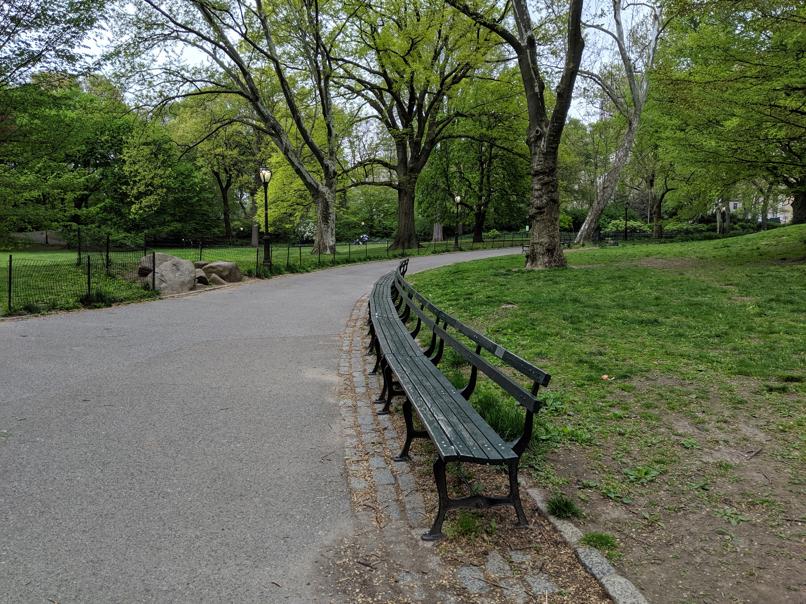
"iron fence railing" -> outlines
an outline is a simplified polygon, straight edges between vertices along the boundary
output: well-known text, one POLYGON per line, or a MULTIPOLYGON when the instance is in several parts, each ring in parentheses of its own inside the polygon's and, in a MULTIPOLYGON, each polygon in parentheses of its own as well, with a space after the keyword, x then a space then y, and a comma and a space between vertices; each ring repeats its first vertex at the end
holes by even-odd
MULTIPOLYGON (((147 242, 136 248, 115 248, 108 239, 100 242, 82 242, 77 249, 57 252, 20 253, 0 259, 0 315, 38 312, 145 299, 157 296, 154 285, 144 276, 149 273, 154 280, 153 260, 155 251, 197 262, 229 261, 236 263, 244 275, 261 278, 288 272, 301 272, 348 263, 451 252, 457 249, 454 239, 437 242, 425 242, 412 249, 392 249, 390 239, 375 239, 365 243, 347 242, 339 243, 331 253, 311 253, 311 243, 278 242, 271 245, 270 263, 264 256, 263 245, 255 247, 244 241, 227 243, 183 240, 178 242, 147 242)), ((486 239, 482 242, 474 242, 468 235, 459 240, 459 250, 472 250, 508 247, 526 247, 529 234, 521 232, 486 239)), ((668 234, 661 239, 653 238, 651 233, 628 233, 626 242, 664 241, 691 237, 695 235, 668 234)), ((625 241, 624 231, 598 233, 593 242, 599 245, 616 245, 625 241)), ((562 232, 561 243, 565 246, 573 244, 576 232, 562 232)))
MULTIPOLYGON (((34 313, 85 306, 102 306, 117 302, 141 300, 156 297, 153 268, 155 253, 160 252, 196 262, 228 261, 236 263, 244 275, 261 278, 288 272, 302 272, 348 263, 447 252, 455 250, 453 241, 425 243, 413 249, 392 249, 390 240, 373 240, 365 244, 339 243, 332 253, 311 254, 311 243, 276 243, 271 246, 271 263, 266 262, 262 245, 255 247, 244 243, 164 242, 157 244, 145 243, 143 247, 116 249, 108 240, 99 244, 86 242, 76 249, 53 252, 11 254, 0 261, 0 315, 34 313)), ((516 246, 522 246, 527 239, 516 234, 475 243, 468 239, 460 240, 461 250, 516 246)))

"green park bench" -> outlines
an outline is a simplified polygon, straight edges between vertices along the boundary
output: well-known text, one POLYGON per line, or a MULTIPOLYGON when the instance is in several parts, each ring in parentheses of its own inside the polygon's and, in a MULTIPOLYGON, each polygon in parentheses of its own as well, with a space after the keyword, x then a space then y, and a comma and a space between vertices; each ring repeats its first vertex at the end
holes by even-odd
POLYGON ((518 476, 519 462, 531 439, 535 414, 542 404, 537 397, 539 387, 549 385, 549 375, 441 310, 414 289, 404 278, 409 260, 403 260, 396 271, 387 274, 375 283, 369 299, 370 350, 376 354, 375 371, 380 370, 383 377, 383 389, 377 403, 384 405, 379 414, 388 413, 394 395, 404 395, 403 411, 406 427, 406 440, 396 461, 407 461, 412 439, 429 438, 436 448, 437 456, 433 469, 439 500, 439 508, 431 529, 422 536, 426 541, 442 538, 442 525, 448 510, 462 507, 483 508, 501 505, 514 505, 519 525, 528 524, 519 495, 518 476), (523 432, 515 441, 506 441, 482 418, 469 402, 476 386, 480 371, 525 409, 523 432), (508 466, 509 491, 506 496, 475 495, 457 499, 448 498, 446 464, 454 462, 501 465, 508 466), (464 388, 456 388, 437 367, 447 346, 471 366, 468 381, 464 388), (528 390, 509 375, 511 370, 532 384, 528 390), (416 338, 421 330, 429 344, 423 349, 416 338), (417 414, 423 429, 415 429, 413 411, 417 414), (498 359, 497 365, 483 357, 486 352, 498 359))

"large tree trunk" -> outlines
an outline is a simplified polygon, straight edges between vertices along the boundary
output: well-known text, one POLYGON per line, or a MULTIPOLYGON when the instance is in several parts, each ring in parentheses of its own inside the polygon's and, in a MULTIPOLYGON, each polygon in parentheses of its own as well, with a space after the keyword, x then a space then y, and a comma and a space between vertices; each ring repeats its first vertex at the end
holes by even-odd
POLYGON ((221 197, 224 228, 225 237, 228 239, 232 238, 231 216, 229 194, 232 182, 232 177, 230 173, 226 172, 226 179, 222 179, 221 174, 216 170, 212 170, 218 185, 221 197))
POLYGON ((336 204, 335 187, 335 180, 328 179, 324 187, 320 189, 316 200, 317 212, 316 229, 314 239, 314 244, 312 250, 312 254, 332 254, 335 250, 335 224, 336 220, 335 209, 336 204))
POLYGON ((485 220, 486 212, 481 210, 477 210, 474 214, 473 239, 473 243, 483 243, 483 231, 485 220))
POLYGON ((628 118, 628 127, 614 157, 613 162, 598 186, 596 197, 576 238, 575 243, 581 243, 590 242, 598 227, 599 220, 606 206, 612 200, 616 190, 622 170, 628 161, 635 141, 638 127, 638 117, 628 118))
POLYGON ((415 188, 418 174, 408 171, 403 172, 399 171, 398 181, 399 185, 398 191, 398 213, 397 230, 390 247, 394 249, 412 249, 418 246, 415 221, 415 188))
POLYGON ((532 152, 532 187, 529 213, 530 233, 529 248, 527 254, 526 267, 532 269, 552 268, 567 266, 561 245, 559 225, 560 205, 556 158, 541 157, 539 153, 532 152))
POLYGON ((434 223, 433 227, 432 238, 432 242, 439 242, 443 241, 443 227, 442 223, 434 223))
POLYGON ((792 209, 792 224, 802 224, 806 223, 806 184, 804 182, 805 187, 797 190, 793 191, 793 200, 791 205, 792 209))

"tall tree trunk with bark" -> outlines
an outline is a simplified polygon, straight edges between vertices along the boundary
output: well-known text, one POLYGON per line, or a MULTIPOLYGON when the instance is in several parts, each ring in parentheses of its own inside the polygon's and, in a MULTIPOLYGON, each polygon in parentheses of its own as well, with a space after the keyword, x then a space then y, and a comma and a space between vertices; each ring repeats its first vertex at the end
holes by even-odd
POLYGON ((539 153, 533 153, 531 172, 532 191, 529 211, 530 237, 527 259, 527 267, 537 268, 565 267, 566 262, 561 243, 559 226, 560 208, 556 157, 540 157, 539 153))
POLYGON ((416 184, 419 173, 406 165, 397 165, 397 195, 398 199, 397 220, 397 228, 390 247, 396 249, 414 249, 418 247, 415 218, 415 206, 416 184))
POLYGON ((591 241, 598 227, 599 220, 604 210, 615 194, 621 173, 629 160, 630 155, 638 130, 639 118, 636 116, 628 120, 627 130, 618 148, 610 167, 597 187, 596 197, 593 204, 589 210, 585 220, 577 235, 575 242, 580 243, 591 241))
POLYGON ((528 124, 527 141, 530 152, 532 187, 529 211, 529 221, 532 226, 525 267, 532 269, 562 267, 566 264, 560 241, 559 218, 560 214, 557 164, 558 150, 571 102, 574 85, 580 66, 584 44, 581 25, 583 0, 570 0, 568 9, 566 50, 563 69, 555 90, 555 102, 552 111, 548 112, 545 95, 546 83, 542 75, 538 59, 538 46, 527 0, 513 0, 511 4, 516 31, 511 31, 498 20, 471 7, 462 0, 446 0, 449 4, 498 36, 512 48, 516 55, 527 103, 528 124))
POLYGON ((806 223, 806 179, 801 179, 797 182, 797 186, 792 190, 793 200, 791 205, 792 209, 792 224, 802 224, 806 223))
POLYGON ((221 194, 224 233, 226 238, 231 239, 232 237, 231 215, 229 193, 232 183, 232 176, 230 172, 225 172, 227 178, 222 178, 221 174, 217 169, 212 170, 221 194))
POLYGON ((335 252, 336 246, 336 237, 335 233, 336 221, 336 181, 335 176, 325 177, 324 186, 320 188, 315 198, 317 214, 314 244, 311 251, 312 254, 331 254, 335 252))

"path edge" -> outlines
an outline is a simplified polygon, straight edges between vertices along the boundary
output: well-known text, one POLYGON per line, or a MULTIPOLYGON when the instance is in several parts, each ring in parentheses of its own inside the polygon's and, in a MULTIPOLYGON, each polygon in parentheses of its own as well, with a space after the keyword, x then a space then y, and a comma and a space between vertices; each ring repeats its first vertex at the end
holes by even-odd
POLYGON ((575 553, 580 562, 597 581, 611 598, 615 604, 649 604, 649 602, 636 586, 629 580, 616 572, 615 568, 609 562, 599 551, 594 548, 579 544, 583 536, 582 531, 569 521, 554 516, 549 512, 545 493, 541 488, 530 487, 527 492, 536 505, 539 511, 562 536, 575 553))

